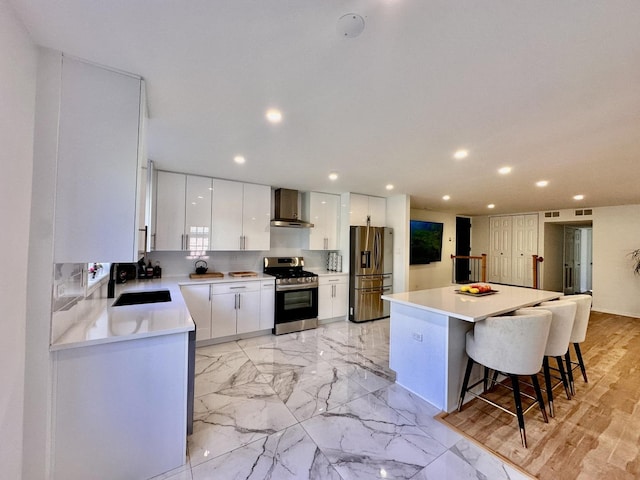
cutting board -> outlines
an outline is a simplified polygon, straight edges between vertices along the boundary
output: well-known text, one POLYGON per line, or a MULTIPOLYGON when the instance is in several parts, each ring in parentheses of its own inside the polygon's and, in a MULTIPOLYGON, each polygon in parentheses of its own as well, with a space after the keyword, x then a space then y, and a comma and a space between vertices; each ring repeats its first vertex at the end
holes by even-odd
POLYGON ((253 277, 257 276, 257 272, 247 271, 239 271, 235 272, 229 272, 229 276, 234 277, 253 277))
POLYGON ((202 274, 192 273, 188 276, 192 279, 197 279, 218 278, 223 278, 224 274, 220 272, 210 272, 202 274))

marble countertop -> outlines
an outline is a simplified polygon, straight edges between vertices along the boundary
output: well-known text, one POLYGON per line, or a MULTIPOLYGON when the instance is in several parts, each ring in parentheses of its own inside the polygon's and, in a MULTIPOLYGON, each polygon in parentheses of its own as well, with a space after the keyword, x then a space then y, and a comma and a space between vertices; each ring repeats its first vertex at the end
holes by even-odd
POLYGON ((141 280, 116 285, 115 298, 90 298, 82 300, 68 310, 55 312, 53 320, 70 325, 65 331, 52 340, 50 347, 51 351, 95 345, 191 331, 195 326, 180 291, 179 283, 174 277, 165 279, 141 280), (121 293, 151 290, 170 290, 171 302, 165 302, 113 307, 112 305, 121 293))
POLYGON ((456 293, 461 285, 453 285, 447 287, 383 295, 382 299, 392 302, 461 319, 472 322, 480 321, 488 317, 504 314, 526 306, 530 306, 560 297, 563 293, 528 288, 499 285, 490 285, 497 293, 490 295, 477 297, 456 293))
POLYGON ((224 274, 224 277, 220 278, 191 279, 188 275, 167 277, 167 280, 172 280, 180 285, 216 283, 246 282, 251 281, 275 280, 274 276, 258 272, 256 276, 236 277, 229 276, 228 272, 219 272, 224 274))

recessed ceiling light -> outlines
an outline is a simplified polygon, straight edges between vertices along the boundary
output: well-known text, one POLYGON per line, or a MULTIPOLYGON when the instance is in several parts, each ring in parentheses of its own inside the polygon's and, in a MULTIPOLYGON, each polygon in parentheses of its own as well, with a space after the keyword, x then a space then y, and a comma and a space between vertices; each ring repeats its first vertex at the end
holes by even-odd
POLYGON ((451 196, 450 198, 450 195, 445 195, 441 198, 446 201, 450 200, 451 196))
POLYGON ((573 198, 575 200, 582 200, 584 199, 584 195, 580 194, 576 195, 574 195, 573 198))
POLYGON ((455 152, 453 156, 454 156, 455 159, 459 160, 463 159, 467 157, 469 153, 469 151, 465 149, 460 149, 455 152))
POLYGON ((244 164, 245 162, 246 161, 244 156, 238 155, 234 157, 234 162, 236 162, 238 164, 244 164))
POLYGON ((491 209, 495 208, 495 205, 494 204, 490 204, 486 206, 488 207, 487 208, 491 209))
POLYGON ((270 123, 280 123, 282 120, 282 112, 277 109, 269 109, 266 113, 266 117, 270 123))
POLYGON ((508 166, 504 166, 506 167, 500 167, 502 168, 498 169, 498 173, 502 174, 500 175, 505 175, 511 172, 512 168, 508 166))
POLYGON ((329 179, 333 181, 338 179, 338 174, 334 172, 333 172, 329 174, 329 179))
POLYGON ((394 185, 390 184, 387 184, 385 188, 387 189, 385 190, 392 190, 394 189, 394 185))
POLYGON ((545 180, 541 180, 541 181, 536 182, 536 186, 541 187, 545 187, 547 186, 549 182, 545 180))

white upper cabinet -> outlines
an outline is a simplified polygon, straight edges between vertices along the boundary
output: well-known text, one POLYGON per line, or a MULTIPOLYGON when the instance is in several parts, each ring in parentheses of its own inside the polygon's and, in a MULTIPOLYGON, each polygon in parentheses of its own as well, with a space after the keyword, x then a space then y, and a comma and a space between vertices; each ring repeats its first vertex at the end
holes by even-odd
POLYGON ((242 211, 243 183, 217 179, 213 179, 213 186, 212 217, 212 250, 237 250, 241 249, 242 241, 242 211))
POLYGON ((212 178, 170 172, 158 171, 157 176, 156 189, 157 193, 156 208, 155 237, 153 244, 155 250, 175 250, 204 251, 209 250, 210 241, 211 219, 212 178))
POLYGON ((186 175, 182 174, 161 171, 157 171, 157 177, 156 192, 157 196, 156 205, 155 237, 153 242, 154 250, 183 250, 184 244, 185 206, 186 184, 186 175))
POLYGON ((262 251, 270 249, 270 231, 271 201, 271 187, 262 185, 252 184, 244 184, 243 195, 243 213, 242 217, 243 235, 243 250, 247 250, 262 251))
POLYGON ((136 260, 138 228, 137 224, 138 154, 142 140, 141 119, 142 106, 141 78, 109 70, 64 56, 62 62, 57 161, 54 244, 54 263, 82 263, 96 260, 128 262, 136 260))
POLYGON ((340 220, 340 195, 312 192, 304 193, 303 202, 303 218, 314 224, 314 227, 309 230, 309 250, 334 250, 338 249, 339 241, 338 237, 340 220))
POLYGON ((186 179, 185 212, 185 225, 184 227, 186 250, 191 251, 205 251, 210 250, 210 239, 212 204, 212 179, 207 177, 195 176, 188 175, 186 179))
POLYGON ((270 249, 271 190, 269 186, 243 183, 225 180, 213 179, 212 225, 212 235, 211 250, 231 251, 236 250, 253 250, 262 251, 270 249))
POLYGON ((350 202, 349 206, 350 218, 350 225, 367 226, 367 218, 370 218, 370 226, 386 226, 386 199, 382 197, 375 197, 351 193, 349 197, 350 202))

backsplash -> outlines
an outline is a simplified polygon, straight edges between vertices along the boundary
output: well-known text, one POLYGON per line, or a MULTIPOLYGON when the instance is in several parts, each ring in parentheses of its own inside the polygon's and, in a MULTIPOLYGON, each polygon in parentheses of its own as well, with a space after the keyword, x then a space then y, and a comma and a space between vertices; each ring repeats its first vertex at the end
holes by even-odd
POLYGON ((189 252, 175 251, 153 251, 147 255, 154 266, 156 261, 160 262, 163 277, 170 276, 186 275, 195 271, 195 262, 201 259, 206 261, 209 271, 254 271, 261 272, 263 268, 263 258, 267 256, 275 257, 304 256, 305 270, 326 270, 329 251, 314 251, 291 247, 291 245, 302 245, 309 230, 292 228, 271 228, 271 249, 267 251, 230 251, 226 252, 210 251, 204 255, 190 256, 189 252))

